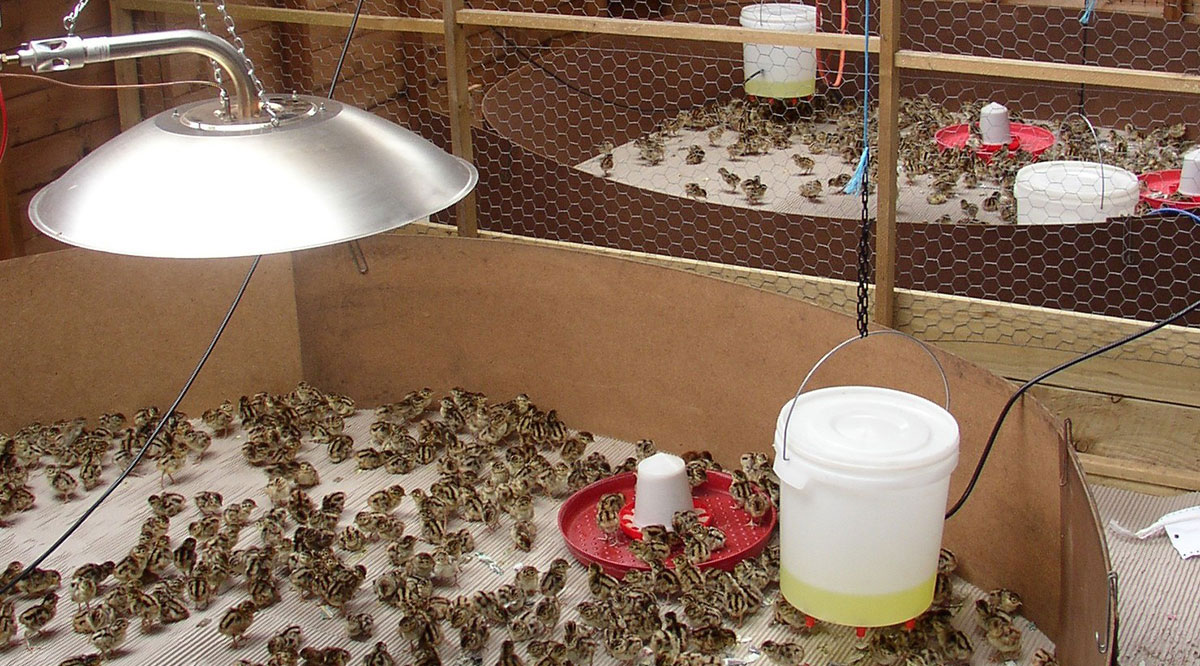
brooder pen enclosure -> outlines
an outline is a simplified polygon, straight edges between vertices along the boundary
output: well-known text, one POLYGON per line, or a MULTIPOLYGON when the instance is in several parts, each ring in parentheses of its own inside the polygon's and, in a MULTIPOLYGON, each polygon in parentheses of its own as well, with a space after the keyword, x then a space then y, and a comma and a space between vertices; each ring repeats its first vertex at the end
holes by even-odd
MULTIPOLYGON (((268 260, 255 305, 209 383, 185 406, 193 417, 242 393, 241 426, 225 432, 193 418, 193 428, 213 435, 213 456, 150 468, 116 501, 130 523, 127 542, 146 511, 141 494, 214 490, 301 522, 245 460, 252 421, 278 408, 336 412, 347 435, 361 444, 382 442, 379 423, 419 443, 472 402, 452 386, 514 411, 530 397, 620 469, 643 454, 650 436, 666 451, 712 452, 714 471, 744 469, 748 451, 769 451, 775 413, 824 352, 861 327, 893 327, 937 348, 954 414, 962 424, 964 462, 976 459, 992 419, 1018 381, 1184 310, 1200 293, 1200 7, 1193 0, 816 0, 815 4, 667 0, 261 0, 212 4, 187 0, 115 0, 87 11, 80 31, 114 34, 201 26, 223 36, 232 22, 267 92, 333 96, 412 130, 476 166, 478 188, 455 207, 385 237, 268 260), (371 410, 405 409, 425 385, 435 387, 411 420, 371 410)), ((686 618, 705 656, 672 663, 741 666, 765 659, 776 663, 1113 663, 1115 659, 1116 575, 1085 480, 1158 493, 1200 490, 1200 314, 1055 376, 1011 416, 986 479, 945 542, 958 554, 960 577, 940 581, 944 631, 918 626, 856 636, 850 627, 814 628, 780 610, 778 588, 762 585, 732 621, 691 616, 681 596, 653 591, 629 603, 686 618), (1000 610, 987 590, 1012 586, 1025 596, 1024 615, 1000 610), (1020 649, 1005 652, 1006 628, 1021 627, 1020 649), (941 637, 918 649, 910 634, 941 637)), ((525 567, 545 575, 575 553, 556 538, 568 481, 563 435, 528 453, 524 439, 499 441, 478 484, 490 490, 521 455, 562 463, 501 517, 469 513, 466 501, 445 515, 448 542, 418 506, 463 461, 441 452, 404 470, 401 452, 356 448, 341 458, 303 435, 320 488, 349 517, 398 478, 409 490, 400 513, 431 550, 412 595, 435 609, 419 622, 403 598, 407 579, 381 591, 378 573, 411 565, 400 542, 353 524, 337 533, 346 557, 322 572, 351 581, 358 605, 318 587, 283 583, 282 606, 261 613, 258 627, 228 612, 243 595, 175 590, 163 570, 138 580, 195 613, 182 633, 156 620, 130 627, 126 651, 91 642, 114 663, 266 663, 268 639, 295 622, 330 656, 311 652, 299 663, 389 663, 372 644, 389 643, 395 663, 432 663, 399 647, 439 638, 441 660, 455 663, 578 664, 592 638, 571 641, 554 628, 585 625, 605 578, 576 570, 562 589, 517 591, 525 567), (453 623, 454 588, 479 592, 510 582, 499 620, 453 623), (249 638, 245 653, 227 651, 228 639, 249 638)), ((165 331, 149 347, 175 373, 198 344, 195 315, 178 316, 178 304, 149 286, 168 283, 192 309, 219 303, 239 270, 186 261, 151 264, 71 252, 13 261, 5 280, 15 291, 60 308, 102 304, 94 340, 66 316, 24 310, 3 330, 31 352, 8 376, 24 385, 39 376, 35 407, 14 399, 0 431, 160 401, 172 379, 136 363, 129 377, 93 394, 80 383, 129 365, 139 350, 122 345, 148 310, 165 331), (48 373, 39 356, 61 345, 74 360, 70 372, 48 373), (103 272, 111 280, 76 291, 72 281, 103 272), (32 341, 24 325, 57 331, 32 341)), ((112 115, 79 125, 81 154, 117 131, 185 102, 212 97, 213 68, 205 58, 177 55, 113 63, 100 80, 112 115)), ((57 249, 25 220, 24 206, 39 187, 70 165, 44 148, 71 127, 25 130, 3 164, 9 220, 0 247, 7 256, 57 249)), ((926 358, 898 341, 830 365, 825 383, 894 383, 939 400, 940 385, 926 358)), ((599 663, 658 663, 670 623, 653 630, 592 616, 599 663)), ((54 466, 45 467, 38 517, 56 528, 54 466)), ((47 635, 40 656, 63 660, 68 626, 47 635)), ((11 30, 33 30, 48 22, 27 7, 11 30)), ((220 197, 222 180, 256 173, 216 174, 198 196, 220 197)), ((772 574, 771 550, 737 576, 772 574)), ((473 466, 479 431, 459 430, 473 466)))

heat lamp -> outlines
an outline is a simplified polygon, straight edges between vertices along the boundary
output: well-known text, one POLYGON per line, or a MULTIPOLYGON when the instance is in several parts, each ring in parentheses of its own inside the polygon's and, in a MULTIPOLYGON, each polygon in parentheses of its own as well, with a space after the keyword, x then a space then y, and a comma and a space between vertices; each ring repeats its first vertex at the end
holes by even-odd
POLYGON ((28 211, 34 225, 48 236, 68 244, 117 254, 178 258, 236 257, 298 250, 353 240, 390 230, 445 209, 466 196, 478 181, 474 166, 451 155, 411 131, 368 112, 328 99, 304 95, 258 94, 250 62, 228 42, 200 30, 175 30, 106 37, 64 37, 30 42, 15 55, 4 55, 0 65, 15 62, 41 73, 57 72, 108 61, 184 53, 206 56, 228 74, 229 104, 217 99, 184 104, 143 121, 93 151, 34 196, 28 211))

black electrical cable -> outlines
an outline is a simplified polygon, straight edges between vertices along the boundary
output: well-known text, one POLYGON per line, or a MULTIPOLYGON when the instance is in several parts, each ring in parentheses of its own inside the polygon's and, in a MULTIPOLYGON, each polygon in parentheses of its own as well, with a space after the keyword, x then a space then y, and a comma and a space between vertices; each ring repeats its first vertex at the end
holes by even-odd
POLYGON ((221 337, 239 304, 262 256, 258 255, 253 261, 228 311, 217 329, 213 338, 175 400, 165 412, 136 455, 124 470, 88 508, 54 543, 15 578, 0 589, 0 599, 20 581, 28 575, 60 547, 116 489, 141 461, 149 447, 175 412, 203 368, 221 337))
POLYGON ((1015 403, 1028 389, 1050 377, 1077 364, 1112 350, 1156 331, 1179 320, 1200 308, 1200 299, 1180 311, 1149 327, 1070 360, 1040 374, 1022 385, 1008 400, 995 423, 974 471, 962 495, 945 515, 947 520, 958 512, 971 494, 980 476, 996 440, 999 431, 1008 413, 1015 403))
POLYGON ((358 0, 356 8, 344 42, 343 48, 333 74, 327 97, 332 99, 336 86, 340 79, 340 75, 364 4, 365 0, 358 0))

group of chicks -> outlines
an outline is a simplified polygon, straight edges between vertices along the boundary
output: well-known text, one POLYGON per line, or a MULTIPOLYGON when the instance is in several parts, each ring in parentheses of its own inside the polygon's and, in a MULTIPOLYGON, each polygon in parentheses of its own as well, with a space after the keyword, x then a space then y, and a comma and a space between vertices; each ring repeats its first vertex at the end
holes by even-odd
MULTIPOLYGON (((684 110, 660 123, 654 130, 637 138, 634 144, 642 163, 653 166, 659 164, 668 156, 670 143, 680 137, 682 130, 705 133, 709 149, 724 147, 727 161, 733 164, 741 163, 745 158, 768 154, 774 150, 791 150, 797 142, 806 146, 809 154, 793 153, 790 159, 801 175, 810 175, 815 167, 814 154, 840 154, 848 165, 857 163, 862 149, 861 115, 852 102, 820 108, 807 117, 795 118, 774 113, 769 104, 751 103, 738 98, 722 103, 711 103, 700 108, 684 110), (733 142, 725 142, 726 133, 734 136, 733 142)), ((759 175, 744 178, 728 167, 718 167, 718 174, 728 191, 736 194, 740 189, 748 205, 764 204, 768 187, 759 175)), ((685 164, 694 166, 705 162, 708 152, 699 144, 689 144, 679 148, 685 164)), ((813 201, 819 201, 825 187, 819 179, 810 179, 799 185, 799 194, 813 201)), ((612 143, 605 143, 601 150, 600 168, 607 177, 615 165, 612 143)), ((692 198, 706 199, 709 193, 700 182, 686 182, 683 193, 692 198)), ((835 189, 844 186, 852 177, 848 172, 829 179, 828 186, 835 189)))
MULTIPOLYGON (((159 422, 159 411, 152 407, 137 411, 130 423, 122 413, 109 413, 99 416, 97 427, 89 428, 84 418, 59 421, 51 424, 33 423, 10 435, 0 433, 0 528, 4 527, 14 514, 30 510, 37 501, 29 481, 31 472, 41 468, 49 487, 60 501, 69 501, 81 486, 84 491, 91 491, 103 483, 102 475, 109 460, 121 467, 131 461, 159 422)), ((166 420, 164 426, 146 448, 145 459, 154 461, 164 481, 180 471, 191 454, 198 462, 212 443, 209 433, 196 429, 184 418, 175 416, 166 420)))
MULTIPOLYGON (((964 602, 954 593, 951 576, 957 566, 956 558, 950 550, 942 549, 939 556, 933 603, 929 609, 915 620, 911 627, 893 626, 873 630, 855 646, 859 656, 853 661, 853 666, 963 666, 969 663, 976 650, 968 634, 952 624, 956 612, 964 602)), ((985 637, 998 660, 1020 659, 1022 647, 1022 631, 1014 625, 1014 616, 1022 604, 1019 595, 1011 590, 1000 588, 989 592, 975 604, 975 613, 985 637)), ((1048 651, 1038 648, 1030 657, 1031 666, 1057 666, 1056 658, 1048 651)))
MULTIPOLYGON (((514 551, 530 551, 534 544, 534 497, 558 498, 599 479, 636 468, 637 462, 656 451, 652 440, 639 441, 633 454, 615 466, 590 447, 592 435, 567 428, 552 410, 542 411, 524 395, 494 404, 481 394, 455 389, 439 401, 425 388, 375 410, 368 443, 360 444, 345 432, 345 419, 354 413, 353 400, 302 384, 289 394, 244 396, 205 412, 200 420, 212 437, 228 437, 241 428, 243 458, 265 472, 267 508, 250 498, 230 502, 211 489, 187 497, 165 489, 146 498, 149 511, 130 550, 118 560, 80 565, 69 578, 70 599, 78 605, 70 626, 96 649, 64 660, 62 666, 94 666, 120 656, 131 622, 145 632, 182 621, 233 592, 242 597, 219 612, 214 631, 237 648, 252 630, 257 617, 290 593, 314 600, 342 622, 349 640, 369 642, 377 634, 381 610, 393 611, 405 658, 394 657, 383 640, 360 657, 365 666, 391 666, 399 661, 434 666, 447 631, 457 631, 460 654, 479 656, 495 638, 501 641, 498 666, 585 666, 600 651, 622 662, 653 662, 658 666, 721 666, 723 654, 738 642, 735 628, 760 611, 779 577, 778 545, 726 572, 699 566, 724 545, 721 529, 701 525, 693 511, 678 513, 670 528, 650 526, 634 551, 649 566, 617 580, 593 565, 585 576, 593 599, 578 606, 579 620, 565 619, 561 595, 576 568, 560 557, 543 570, 521 565, 510 583, 453 596, 463 565, 488 558, 477 551, 471 524, 495 531, 507 514, 514 551), (348 518, 346 493, 309 494, 321 482, 315 465, 303 458, 316 445, 330 459, 401 475, 431 464, 439 476, 427 489, 381 484, 366 497, 365 506, 348 518), (385 550, 388 569, 373 572, 355 561, 372 548, 385 550), (191 506, 195 514, 172 542, 170 525, 191 506), (411 535, 401 516, 418 524, 411 535), (681 552, 668 567, 665 555, 681 552)), ((55 619, 62 577, 54 570, 37 569, 14 585, 14 594, 34 601, 18 613, 14 597, 0 598, 0 650, 24 627, 28 641, 55 619)), ((302 627, 295 624, 268 639, 266 661, 238 660, 239 666, 346 665, 352 654, 340 646, 305 646, 302 627)), ((746 453, 729 489, 751 522, 759 520, 778 500, 779 486, 764 453, 746 453)), ((806 617, 778 596, 772 605, 775 621, 789 626, 798 639, 814 629, 806 617)), ((760 651, 783 666, 793 666, 804 657, 804 645, 793 641, 766 641, 760 651)), ((704 452, 686 453, 689 481, 699 486, 719 464, 704 452)), ((146 409, 135 417, 135 430, 148 435, 160 414, 146 409)), ((171 441, 187 438, 184 414, 167 418, 171 441)), ((0 587, 16 579, 23 567, 14 561, 0 579, 0 587)), ((1007 605, 988 607, 995 617, 1008 617, 1007 605)), ((159 458, 172 446, 164 436, 159 458)), ((616 533, 606 517, 600 528, 616 533)))
MULTIPOLYGON (((1016 202, 1013 190, 1018 169, 1034 162, 1052 160, 1097 160, 1139 173, 1178 168, 1190 144, 1184 123, 1176 123, 1145 132, 1127 123, 1122 130, 1111 130, 1097 142, 1086 122, 1074 116, 1058 125, 1024 120, 1018 110, 1009 111, 1012 122, 1041 126, 1057 134, 1055 143, 1039 157, 1020 149, 1000 148, 985 159, 976 153, 982 144, 976 121, 987 100, 975 100, 953 111, 926 95, 901 99, 899 115, 899 164, 907 186, 928 186, 927 203, 937 206, 959 198, 961 216, 943 215, 935 221, 940 224, 981 222, 980 212, 990 213, 1004 223, 1016 223, 1016 202), (939 129, 960 124, 968 124, 972 132, 965 149, 943 149, 934 136, 939 129), (982 188, 991 188, 983 200, 959 195, 982 188)), ((642 163, 656 166, 670 154, 670 142, 684 130, 707 133, 710 148, 719 147, 727 131, 737 137, 725 146, 730 163, 803 144, 809 154, 793 153, 791 159, 801 176, 811 174, 815 166, 813 155, 838 154, 849 170, 826 180, 810 179, 799 184, 799 194, 812 202, 820 201, 823 193, 840 191, 851 179, 862 150, 863 113, 851 99, 821 106, 799 117, 772 111, 770 105, 734 100, 682 111, 634 141, 642 163)), ((741 191, 749 205, 763 204, 767 190, 759 175, 744 179, 724 165, 717 172, 729 193, 741 191)), ((704 163, 707 153, 699 143, 679 147, 687 165, 704 163)), ((709 191, 699 182, 684 183, 684 195, 706 200, 709 191)), ((614 166, 611 142, 603 145, 600 167, 607 177, 614 166)), ((878 133, 877 108, 868 113, 868 140, 875 146, 878 133)), ((873 152, 868 167, 868 184, 876 181, 877 161, 873 152)))

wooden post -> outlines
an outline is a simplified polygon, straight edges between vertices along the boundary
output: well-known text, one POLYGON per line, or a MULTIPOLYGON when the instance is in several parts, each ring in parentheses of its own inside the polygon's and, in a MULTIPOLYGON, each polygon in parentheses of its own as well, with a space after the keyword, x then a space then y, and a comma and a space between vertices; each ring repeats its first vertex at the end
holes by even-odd
MULTIPOLYGON (((120 88, 116 91, 121 131, 127 130, 142 120, 140 92, 135 88, 120 88)), ((120 0, 110 0, 110 18, 113 35, 129 34, 134 32, 132 12, 124 7, 120 0)), ((135 60, 118 60, 113 62, 116 84, 129 85, 138 83, 137 64, 135 60)))
MULTIPOLYGON (((457 12, 464 7, 464 0, 444 0, 443 9, 450 128, 453 154, 469 162, 474 162, 471 129, 472 115, 468 86, 467 42, 464 27, 457 21, 457 12)), ((477 208, 475 196, 473 192, 456 205, 456 214, 459 236, 476 237, 478 233, 477 208)))
POLYGON ((899 122, 899 71, 896 66, 896 57, 902 32, 901 28, 902 0, 882 0, 880 15, 878 142, 878 194, 875 255, 874 321, 889 328, 895 325, 895 300, 897 239, 897 225, 899 122))

